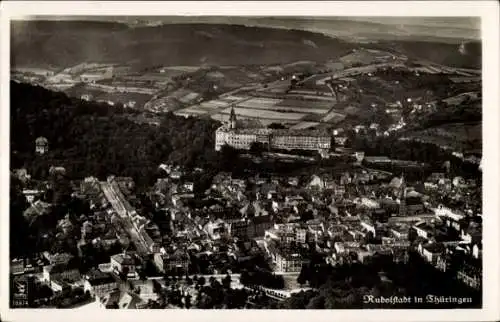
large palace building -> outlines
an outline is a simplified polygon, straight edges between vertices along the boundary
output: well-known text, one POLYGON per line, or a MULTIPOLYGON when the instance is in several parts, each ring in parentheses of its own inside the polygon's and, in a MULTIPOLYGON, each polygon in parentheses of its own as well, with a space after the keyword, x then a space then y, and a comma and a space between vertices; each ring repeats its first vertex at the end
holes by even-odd
POLYGON ((216 135, 215 150, 220 151, 222 147, 226 144, 236 149, 242 149, 249 150, 253 142, 261 143, 272 149, 295 150, 314 150, 323 151, 331 149, 331 136, 327 131, 313 130, 300 130, 257 128, 238 128, 237 121, 234 109, 231 110, 229 122, 223 125, 216 130, 216 135))

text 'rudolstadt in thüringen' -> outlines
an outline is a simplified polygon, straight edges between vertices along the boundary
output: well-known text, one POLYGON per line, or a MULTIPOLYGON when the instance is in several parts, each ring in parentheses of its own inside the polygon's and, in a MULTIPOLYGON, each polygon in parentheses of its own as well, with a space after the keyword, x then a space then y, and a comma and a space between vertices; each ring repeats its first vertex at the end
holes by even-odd
POLYGON ((363 298, 363 303, 368 304, 387 304, 391 305, 400 304, 411 304, 409 303, 418 304, 442 304, 449 303, 461 305, 462 304, 472 303, 472 298, 468 297, 443 296, 431 295, 426 295, 425 297, 419 296, 392 296, 388 297, 369 295, 365 295, 363 298))

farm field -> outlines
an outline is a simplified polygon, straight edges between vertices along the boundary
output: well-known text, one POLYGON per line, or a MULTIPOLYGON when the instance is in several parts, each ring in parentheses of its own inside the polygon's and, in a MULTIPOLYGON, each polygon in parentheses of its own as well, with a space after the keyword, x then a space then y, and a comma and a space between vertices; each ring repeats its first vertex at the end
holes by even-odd
POLYGON ((318 80, 328 79, 332 76, 334 72, 329 72, 331 73, 314 75, 308 78, 304 83, 304 84, 309 85, 318 85, 318 80))
POLYGON ((188 103, 196 99, 200 96, 200 94, 193 92, 187 94, 186 95, 179 98, 179 101, 183 103, 188 103))
POLYGON ((347 117, 343 114, 338 113, 338 112, 333 111, 329 113, 320 121, 325 122, 340 122, 346 118, 347 117))
POLYGON ((290 91, 290 93, 295 94, 299 94, 322 97, 326 95, 330 97, 331 97, 331 93, 328 88, 327 88, 323 86, 319 89, 295 89, 290 91), (329 92, 325 92, 326 89, 329 92))
POLYGON ((326 113, 328 109, 328 105, 324 103, 319 103, 318 106, 314 103, 301 101, 297 100, 286 100, 270 98, 251 98, 251 99, 241 102, 237 104, 238 107, 247 108, 257 109, 262 110, 284 111, 313 113, 318 114, 322 114, 326 113))
POLYGON ((336 102, 336 99, 334 97, 328 96, 320 96, 312 95, 294 94, 288 94, 287 96, 291 98, 299 99, 302 98, 306 100, 313 101, 333 102, 336 102))
MULTIPOLYGON (((260 118, 268 119, 283 120, 300 120, 307 114, 303 113, 285 113, 268 110, 257 110, 248 108, 244 108, 236 107, 235 112, 238 116, 260 118)), ((228 108, 220 112, 224 114, 229 114, 232 108, 228 108)))
MULTIPOLYGON (((239 116, 238 119, 240 120, 249 121, 253 120, 253 121, 257 120, 258 122, 258 126, 254 124, 255 126, 249 126, 252 127, 268 127, 270 124, 275 123, 278 121, 282 124, 286 126, 293 126, 301 121, 293 120, 278 120, 274 119, 258 118, 246 116, 239 116)), ((215 114, 211 114, 210 117, 214 120, 221 122, 224 122, 228 120, 228 114, 222 113, 217 113, 215 114)))
POLYGON ((190 72, 194 72, 200 69, 200 67, 198 66, 166 66, 168 67, 163 67, 162 70, 164 70, 166 72, 172 71, 173 72, 180 72, 185 73, 190 72))
POLYGON ((196 93, 186 89, 178 89, 174 91, 167 94, 167 96, 172 98, 179 99, 186 96, 187 95, 192 93, 196 93))
POLYGON ((333 104, 329 102, 322 101, 316 102, 307 101, 289 98, 285 98, 287 99, 280 100, 280 102, 276 105, 281 106, 290 106, 308 108, 323 109, 327 110, 331 108, 333 104))
POLYGON ((191 115, 200 115, 207 114, 208 112, 204 110, 200 109, 197 109, 193 107, 189 107, 175 112, 175 113, 173 114, 186 116, 191 115))
POLYGON ((324 114, 329 110, 325 109, 319 109, 302 107, 288 106, 277 106, 279 105, 270 106, 247 104, 247 102, 243 102, 237 105, 237 107, 252 109, 255 109, 261 111, 274 111, 286 113, 307 113, 320 114, 324 114))
POLYGON ((255 107, 262 106, 272 106, 277 104, 281 102, 283 100, 279 99, 271 98, 254 97, 250 99, 244 102, 244 103, 248 105, 248 107, 257 106, 255 107))
POLYGON ((232 102, 241 100, 245 99, 245 97, 229 95, 227 96, 221 97, 220 96, 219 101, 229 102, 232 102))
POLYGON ((148 102, 151 97, 150 95, 141 94, 135 93, 111 93, 103 92, 99 95, 94 97, 94 99, 103 100, 107 100, 112 101, 116 103, 120 103, 124 104, 129 102, 130 101, 135 101, 136 103, 135 107, 137 108, 140 107, 144 106, 145 103, 148 102))
MULTIPOLYGON (((260 118, 258 119, 250 117, 246 117, 242 116, 238 120, 245 121, 258 121, 258 125, 253 123, 250 127, 267 127, 271 124, 276 122, 276 120, 274 119, 264 119, 260 118)), ((212 119, 220 122, 224 122, 227 121, 229 116, 227 114, 217 113, 215 114, 209 115, 212 119)), ((297 123, 297 121, 283 121, 282 124, 287 125, 293 125, 297 123)))
POLYGON ((135 82, 133 81, 146 82, 169 82, 173 76, 169 74, 165 73, 146 73, 148 74, 138 75, 128 75, 120 77, 124 80, 130 81, 135 82))
POLYGON ((343 112, 347 114, 353 115, 357 115, 355 114, 359 113, 360 109, 361 108, 353 106, 349 106, 345 108, 343 112))
POLYGON ((291 127, 290 128, 290 129, 295 130, 307 129, 313 127, 317 126, 321 123, 315 122, 308 122, 304 121, 306 122, 301 122, 291 127))
POLYGON ((230 103, 218 100, 210 100, 212 101, 202 102, 199 106, 200 108, 209 109, 216 109, 224 107, 227 107, 230 103))

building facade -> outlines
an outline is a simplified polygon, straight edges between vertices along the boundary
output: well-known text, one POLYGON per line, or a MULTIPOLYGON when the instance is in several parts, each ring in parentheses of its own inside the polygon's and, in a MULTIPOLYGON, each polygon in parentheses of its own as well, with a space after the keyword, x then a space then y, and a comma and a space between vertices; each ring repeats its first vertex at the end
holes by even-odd
POLYGON ((118 285, 116 281, 110 273, 95 272, 94 274, 89 274, 85 276, 84 285, 84 291, 88 291, 92 296, 102 296, 118 288, 118 285))
POLYGON ((118 254, 111 256, 110 263, 113 271, 118 272, 116 273, 126 274, 128 278, 129 277, 135 277, 136 275, 136 266, 137 266, 135 258, 133 257, 129 254, 125 253, 122 254, 118 254))
POLYGON ((183 251, 178 250, 173 253, 169 254, 165 253, 156 253, 154 256, 154 260, 155 264, 159 271, 163 273, 176 272, 184 272, 184 273, 188 272, 189 263, 190 263, 189 257, 187 253, 183 251))
POLYGON ((274 261, 276 266, 276 271, 283 272, 300 272, 303 265, 308 263, 309 261, 299 254, 297 253, 288 253, 285 251, 277 252, 274 257, 274 261))
POLYGON ((53 280, 76 281, 80 279, 81 277, 80 273, 78 269, 69 267, 63 264, 58 264, 54 265, 48 265, 43 268, 43 277, 44 281, 50 282, 53 280))
POLYGON ((228 145, 236 149, 250 150, 252 143, 260 143, 272 149, 293 150, 313 150, 322 151, 331 149, 331 142, 332 138, 330 134, 325 131, 311 130, 303 130, 297 131, 280 129, 258 128, 238 128, 236 116, 232 108, 229 122, 223 125, 216 130, 216 135, 215 150, 220 151, 224 145, 228 145))
POLYGON ((48 151, 48 144, 49 146, 48 140, 44 137, 38 137, 35 141, 35 151, 36 153, 41 155, 47 153, 48 151))

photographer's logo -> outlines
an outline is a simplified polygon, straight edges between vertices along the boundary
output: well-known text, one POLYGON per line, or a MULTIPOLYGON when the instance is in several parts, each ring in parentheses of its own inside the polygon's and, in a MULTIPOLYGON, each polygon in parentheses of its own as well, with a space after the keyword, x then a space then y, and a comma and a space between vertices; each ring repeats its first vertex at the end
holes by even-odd
POLYGON ((12 304, 13 307, 27 307, 28 305, 28 285, 27 281, 21 281, 17 280, 19 281, 14 281, 13 285, 13 289, 12 304))

